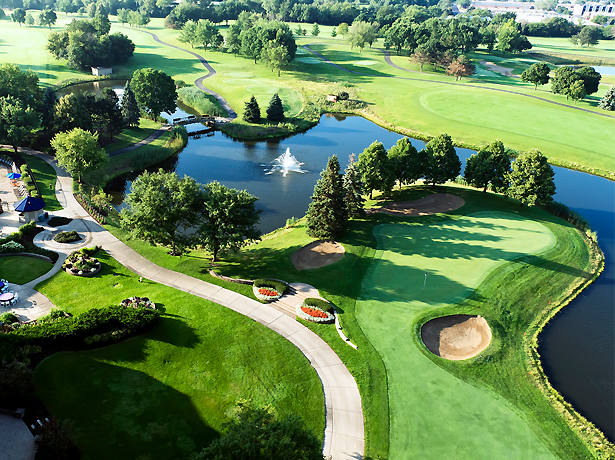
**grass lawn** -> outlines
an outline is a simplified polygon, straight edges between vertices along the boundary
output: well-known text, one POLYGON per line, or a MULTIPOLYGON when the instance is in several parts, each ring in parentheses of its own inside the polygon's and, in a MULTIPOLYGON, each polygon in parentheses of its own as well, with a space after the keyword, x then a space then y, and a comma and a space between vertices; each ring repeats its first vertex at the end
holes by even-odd
POLYGON ((586 58, 593 62, 604 61, 604 65, 611 65, 615 64, 615 42, 612 40, 600 40, 598 45, 592 46, 576 46, 572 44, 568 38, 560 37, 528 37, 532 45, 532 49, 528 52, 547 53, 570 59, 578 59, 582 61, 586 58))
MULTIPOLYGON (((279 93, 285 105, 287 115, 293 116, 300 112, 304 98, 320 97, 333 89, 333 82, 345 81, 357 88, 359 97, 369 105, 366 114, 373 114, 383 123, 414 132, 432 135, 447 131, 455 140, 474 145, 484 145, 497 138, 510 147, 520 150, 538 148, 554 163, 562 165, 578 165, 602 171, 615 172, 612 150, 614 119, 575 110, 573 103, 562 96, 551 94, 546 86, 535 92, 532 85, 520 84, 518 79, 483 76, 456 82, 450 77, 435 72, 409 73, 386 65, 381 51, 376 49, 352 50, 342 37, 330 38, 330 30, 324 30, 320 37, 307 36, 298 39, 298 45, 308 44, 334 62, 350 70, 376 76, 365 76, 348 73, 326 64, 317 57, 300 48, 296 58, 279 78, 262 64, 254 65, 250 59, 213 51, 195 50, 206 58, 218 72, 206 81, 206 85, 226 98, 239 114, 250 95, 255 95, 264 109, 274 91, 279 93), (533 95, 565 105, 561 106, 529 98, 525 95, 533 95), (502 89, 511 90, 519 94, 504 93, 502 89)), ((161 19, 153 19, 149 26, 143 29, 124 27, 114 23, 112 30, 127 34, 136 44, 135 56, 124 65, 116 66, 116 72, 126 74, 142 67, 154 67, 165 71, 177 79, 190 83, 205 74, 203 66, 192 56, 155 42, 147 31, 157 34, 164 41, 190 51, 190 46, 177 42, 179 31, 163 28, 161 19)), ((0 37, 7 46, 26 48, 29 52, 0 54, 0 60, 16 61, 25 68, 31 67, 38 72, 43 82, 54 83, 64 78, 87 75, 81 72, 73 72, 54 60, 43 49, 48 29, 22 27, 6 22, 0 37)), ((602 84, 599 93, 577 103, 578 107, 605 114, 596 107, 600 96, 608 87, 602 84)), ((418 67, 403 56, 393 56, 392 62, 415 71, 418 67)), ((510 60, 515 71, 521 70, 529 63, 528 58, 521 56, 510 60)), ((610 45, 606 42, 589 50, 608 54, 610 45)), ((56 30, 69 19, 60 16, 56 30)), ((557 39, 550 39, 552 45, 565 46, 557 39)), ((498 60, 499 56, 484 55, 487 60, 498 60)), ((501 65, 507 66, 507 61, 497 61, 501 65)))
POLYGON ((119 150, 137 143, 146 138, 160 127, 160 123, 151 120, 146 118, 141 118, 140 121, 139 127, 133 128, 127 128, 125 129, 114 137, 114 142, 105 146, 105 150, 108 152, 119 150))
POLYGON ((5 257, 0 257, 0 277, 7 280, 11 283, 22 285, 27 283, 41 276, 49 271, 54 265, 46 261, 31 257, 21 256, 7 256, 5 257))
POLYGON ((57 305, 75 314, 93 307, 114 304, 131 295, 150 297, 162 312, 161 320, 151 331, 118 344, 89 351, 56 353, 39 364, 35 371, 35 387, 45 404, 54 415, 72 420, 75 425, 76 440, 84 459, 174 459, 188 457, 189 453, 202 448, 217 436, 231 415, 236 401, 241 398, 251 399, 259 405, 272 405, 280 416, 295 412, 304 418, 309 428, 322 438, 324 427, 324 402, 321 383, 308 361, 295 346, 264 326, 219 305, 150 281, 139 283, 136 275, 120 265, 103 251, 96 256, 103 262, 103 271, 95 278, 77 278, 61 272, 36 287, 57 305))
POLYGON ((57 177, 54 169, 45 161, 37 157, 28 155, 23 155, 24 159, 30 168, 39 187, 42 197, 45 202, 45 211, 58 211, 63 209, 57 199, 55 192, 57 177))

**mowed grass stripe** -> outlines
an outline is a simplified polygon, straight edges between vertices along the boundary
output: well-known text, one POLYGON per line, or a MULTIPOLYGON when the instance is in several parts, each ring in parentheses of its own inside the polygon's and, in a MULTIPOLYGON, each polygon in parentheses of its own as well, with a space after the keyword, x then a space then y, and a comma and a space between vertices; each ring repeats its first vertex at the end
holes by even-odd
POLYGON ((251 399, 258 405, 271 405, 280 416, 298 413, 314 433, 322 438, 324 430, 324 399, 321 383, 305 356, 292 344, 273 331, 229 309, 189 294, 145 280, 140 284, 138 276, 120 265, 103 251, 96 255, 103 263, 101 274, 93 278, 77 278, 61 272, 36 287, 57 305, 75 314, 96 307, 116 304, 128 296, 146 296, 152 299, 162 311, 162 318, 151 331, 117 344, 87 351, 56 353, 36 366, 34 378, 35 388, 46 406, 55 416, 72 420, 77 444, 84 460, 167 459, 188 458, 190 453, 207 445, 223 428, 232 415, 235 404, 241 398, 251 399))
POLYGON ((413 340, 413 321, 427 311, 458 302, 469 295, 487 274, 498 266, 523 255, 547 250, 555 244, 554 234, 540 223, 507 213, 481 212, 429 225, 400 223, 380 226, 376 230, 382 250, 380 257, 372 266, 362 285, 362 296, 357 306, 357 317, 362 329, 383 358, 387 368, 391 421, 389 454, 391 458, 443 458, 453 452, 459 458, 487 459, 500 458, 552 458, 551 454, 524 420, 499 397, 490 391, 467 384, 436 365, 420 351, 413 340))

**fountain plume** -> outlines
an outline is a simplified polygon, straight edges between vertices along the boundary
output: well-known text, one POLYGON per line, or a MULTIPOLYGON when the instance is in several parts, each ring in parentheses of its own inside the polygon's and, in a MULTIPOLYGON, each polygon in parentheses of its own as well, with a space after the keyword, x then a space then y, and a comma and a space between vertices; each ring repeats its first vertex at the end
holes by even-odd
POLYGON ((265 167, 266 174, 272 174, 277 171, 281 171, 284 177, 285 177, 289 171, 301 173, 308 172, 300 168, 304 163, 298 161, 295 156, 290 153, 290 148, 287 148, 285 152, 270 163, 265 167))

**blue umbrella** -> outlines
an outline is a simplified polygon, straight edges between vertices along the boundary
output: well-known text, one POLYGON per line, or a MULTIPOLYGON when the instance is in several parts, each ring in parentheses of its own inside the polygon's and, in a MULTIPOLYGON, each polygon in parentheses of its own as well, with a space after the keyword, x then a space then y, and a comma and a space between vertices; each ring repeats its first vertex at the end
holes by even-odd
POLYGON ((22 177, 23 176, 19 173, 12 172, 6 175, 10 179, 18 179, 22 177))
POLYGON ((28 212, 41 210, 45 207, 45 203, 43 199, 31 197, 27 196, 29 197, 24 198, 15 204, 14 207, 15 211, 22 212, 28 212))

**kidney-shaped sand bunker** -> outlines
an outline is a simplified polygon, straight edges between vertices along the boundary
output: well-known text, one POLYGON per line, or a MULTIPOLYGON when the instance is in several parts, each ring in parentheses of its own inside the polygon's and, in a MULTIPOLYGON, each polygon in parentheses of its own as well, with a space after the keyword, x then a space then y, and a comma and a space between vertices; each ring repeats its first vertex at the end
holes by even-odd
POLYGON ((482 316, 464 315, 452 315, 433 319, 425 323, 421 329, 421 338, 428 349, 436 355, 449 360, 464 360, 477 355, 489 345, 491 338, 491 330, 486 320, 482 316))

